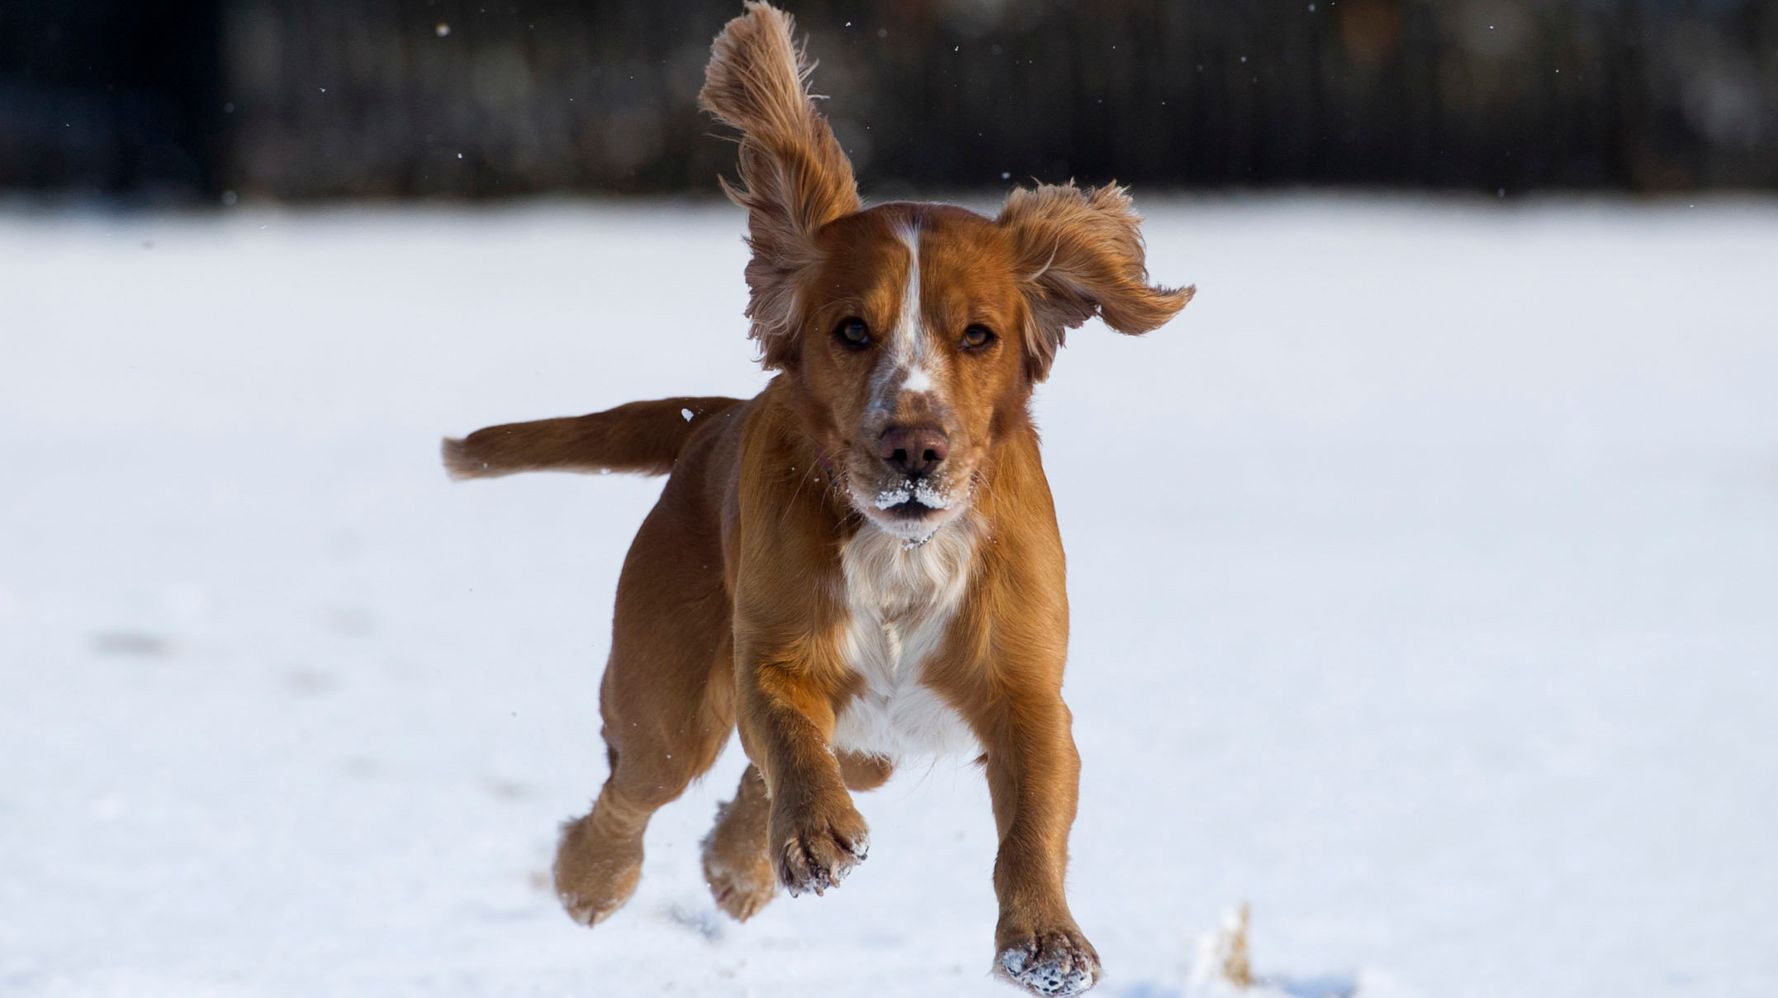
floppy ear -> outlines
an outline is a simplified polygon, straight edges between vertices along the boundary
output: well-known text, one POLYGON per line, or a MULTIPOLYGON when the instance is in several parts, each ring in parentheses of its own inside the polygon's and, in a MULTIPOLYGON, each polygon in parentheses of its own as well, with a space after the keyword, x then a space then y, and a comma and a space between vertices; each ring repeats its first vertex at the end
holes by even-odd
POLYGON ((746 314, 753 320, 749 335, 760 341, 763 361, 768 368, 780 367, 793 358, 796 276, 816 261, 814 234, 824 224, 861 209, 852 167, 824 118, 817 113, 805 84, 812 67, 793 38, 792 17, 765 3, 747 3, 744 14, 729 22, 715 40, 699 101, 700 108, 740 131, 739 184, 721 183, 726 195, 749 212, 749 242, 753 255, 745 271, 752 297, 746 314))
POLYGON ((1114 184, 1086 191, 1071 185, 1014 190, 996 221, 1011 239, 1018 276, 1023 285, 1031 316, 1025 331, 1028 365, 1035 381, 1044 380, 1068 329, 1075 328, 1097 313, 1109 327, 1127 334, 1142 334, 1167 322, 1192 298, 1196 288, 1172 289, 1148 284, 1140 220, 1125 189, 1114 184))

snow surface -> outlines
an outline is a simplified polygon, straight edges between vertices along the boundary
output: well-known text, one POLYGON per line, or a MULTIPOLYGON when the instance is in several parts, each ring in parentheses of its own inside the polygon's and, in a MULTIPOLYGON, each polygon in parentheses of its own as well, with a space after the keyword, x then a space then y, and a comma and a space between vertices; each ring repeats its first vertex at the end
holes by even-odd
MULTIPOLYGON (((594 704, 618 564, 659 480, 550 476, 450 485, 437 464, 437 438, 498 421, 583 412, 638 398, 756 391, 745 332, 740 214, 719 205, 541 203, 514 209, 172 215, 0 213, 0 993, 227 995, 407 994, 1012 995, 991 978, 993 828, 981 776, 965 762, 914 767, 861 801, 877 848, 837 893, 778 901, 746 927, 719 919, 700 879, 696 845, 740 771, 738 750, 653 825, 643 886, 627 909, 591 932, 569 922, 544 887, 556 821, 581 812, 604 774, 594 704)), ((1086 768, 1071 874, 1072 905, 1109 971, 1099 994, 1153 998, 1186 992, 1198 939, 1250 902, 1254 973, 1276 985, 1325 979, 1369 998, 1762 994, 1778 979, 1778 206, 1756 200, 1650 204, 1141 197, 1155 277, 1201 289, 1179 321, 1139 341, 1092 326, 1074 334, 1037 406, 1071 562, 1074 649, 1067 687, 1086 768)))

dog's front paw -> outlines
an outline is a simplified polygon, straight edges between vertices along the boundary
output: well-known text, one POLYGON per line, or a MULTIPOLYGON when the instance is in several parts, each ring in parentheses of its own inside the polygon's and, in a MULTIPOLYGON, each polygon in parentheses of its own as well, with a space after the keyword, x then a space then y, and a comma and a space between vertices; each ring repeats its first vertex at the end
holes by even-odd
POLYGON ((1099 958, 1093 947, 1077 929, 1068 928, 1027 934, 1003 946, 996 960, 995 972, 1007 980, 1024 988, 1034 994, 1046 996, 1072 996, 1082 994, 1094 986, 1101 973, 1099 958))
POLYGON ((827 807, 806 808, 794 813, 775 815, 771 823, 772 861, 779 879, 793 897, 812 891, 818 895, 838 885, 854 866, 865 859, 868 849, 868 829, 861 815, 846 801, 827 807))

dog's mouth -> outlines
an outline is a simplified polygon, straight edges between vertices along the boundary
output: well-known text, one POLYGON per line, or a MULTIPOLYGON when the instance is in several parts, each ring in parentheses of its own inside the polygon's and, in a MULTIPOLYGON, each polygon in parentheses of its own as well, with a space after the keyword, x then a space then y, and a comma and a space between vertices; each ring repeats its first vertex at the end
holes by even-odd
POLYGON ((946 487, 944 483, 928 478, 910 478, 883 483, 873 492, 856 489, 852 491, 854 505, 872 522, 914 544, 922 542, 961 513, 969 498, 966 491, 946 487))
POLYGON ((929 514, 950 509, 956 502, 949 491, 936 487, 929 478, 909 479, 880 488, 871 504, 879 511, 897 517, 923 517, 929 514))

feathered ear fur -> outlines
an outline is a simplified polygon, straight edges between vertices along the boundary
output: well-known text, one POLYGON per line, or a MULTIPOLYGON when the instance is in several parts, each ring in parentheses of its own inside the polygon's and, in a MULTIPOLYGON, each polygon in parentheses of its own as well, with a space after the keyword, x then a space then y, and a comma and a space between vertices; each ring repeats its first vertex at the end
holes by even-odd
POLYGON ((769 368, 782 367, 794 357, 796 275, 816 261, 814 234, 822 225, 861 209, 852 167, 825 120, 815 109, 806 84, 812 66, 793 37, 793 18, 766 3, 747 3, 744 14, 729 22, 715 40, 699 102, 701 108, 740 131, 739 184, 721 183, 728 197, 748 211, 752 259, 745 270, 752 297, 746 314, 752 319, 750 335, 760 342, 763 362, 769 368))
POLYGON ((1025 332, 1028 364, 1035 381, 1044 380, 1068 329, 1075 328, 1097 313, 1113 330, 1132 335, 1148 332, 1170 320, 1193 297, 1195 287, 1175 289, 1149 285, 1139 219, 1124 188, 1114 185, 1086 190, 1071 185, 1014 190, 996 221, 1013 241, 1015 265, 1023 282, 1032 317, 1025 332))

